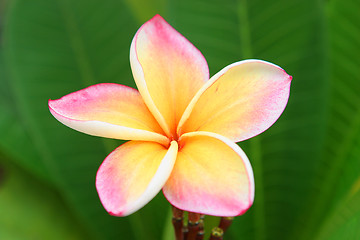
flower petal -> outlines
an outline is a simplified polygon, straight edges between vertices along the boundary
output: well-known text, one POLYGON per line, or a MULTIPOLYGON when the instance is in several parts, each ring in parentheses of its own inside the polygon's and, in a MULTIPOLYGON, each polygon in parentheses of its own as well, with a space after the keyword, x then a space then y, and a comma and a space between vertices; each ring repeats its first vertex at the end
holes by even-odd
POLYGON ((226 138, 215 133, 201 132, 191 132, 183 135, 180 139, 178 156, 173 170, 170 177, 164 187, 163 190, 165 196, 171 204, 180 209, 209 215, 222 216, 234 216, 242 214, 252 205, 254 197, 254 180, 251 166, 245 154, 237 145, 226 138))
POLYGON ((154 141, 162 143, 168 143, 167 138, 163 134, 162 130, 145 105, 138 91, 137 90, 118 84, 104 83, 91 86, 87 88, 67 95, 57 100, 49 100, 49 107, 51 112, 57 120, 70 127, 76 130, 92 135, 118 139, 133 140, 145 140, 154 141))
POLYGON ((247 60, 238 62, 228 66, 212 77, 196 95, 187 108, 179 124, 178 132, 206 131, 220 134, 236 142, 250 138, 264 131, 272 125, 279 117, 283 111, 288 101, 291 77, 281 68, 273 64, 263 61, 257 60, 247 60))
POLYGON ((131 45, 130 56, 130 61, 134 77, 138 88, 146 104, 168 136, 174 135, 176 131, 176 126, 188 104, 196 93, 209 78, 208 66, 204 57, 192 44, 173 28, 160 16, 156 15, 139 29, 134 38, 131 45))
POLYGON ((168 150, 163 146, 159 144, 151 142, 143 142, 131 141, 122 145, 112 152, 104 161, 97 172, 96 181, 96 187, 101 201, 104 207, 111 215, 118 216, 126 216, 136 211, 141 208, 151 200, 161 189, 167 180, 173 168, 177 154, 178 144, 173 140, 168 150))

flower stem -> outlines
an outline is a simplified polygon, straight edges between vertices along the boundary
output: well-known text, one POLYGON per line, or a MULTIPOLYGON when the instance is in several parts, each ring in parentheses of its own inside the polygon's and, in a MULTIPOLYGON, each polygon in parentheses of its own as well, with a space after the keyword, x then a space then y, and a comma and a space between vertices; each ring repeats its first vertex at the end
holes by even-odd
POLYGON ((186 240, 196 240, 196 239, 199 229, 200 214, 198 213, 189 212, 188 215, 188 226, 189 232, 186 240))
POLYGON ((232 223, 234 218, 232 217, 222 217, 219 224, 219 229, 220 227, 223 231, 225 233, 228 228, 229 228, 232 223))
MULTIPOLYGON (((184 211, 172 206, 172 214, 173 212, 172 222, 174 227, 175 235, 175 240, 204 240, 205 231, 204 230, 204 221, 205 215, 197 213, 192 212, 188 212, 188 222, 184 224, 184 211)), ((233 221, 234 217, 222 217, 218 226, 213 228, 209 240, 223 240, 223 236, 225 231, 229 228, 233 221)))
POLYGON ((202 218, 200 218, 199 224, 199 228, 197 233, 196 240, 203 240, 204 238, 205 233, 204 228, 204 219, 202 218))
POLYGON ((222 229, 218 227, 216 227, 212 229, 212 234, 211 232, 210 240, 223 240, 223 233, 224 233, 222 229))
POLYGON ((172 209, 173 215, 172 222, 174 227, 175 233, 175 239, 178 240, 184 240, 183 229, 183 211, 173 206, 172 209))
POLYGON ((182 232, 183 230, 183 239, 186 240, 188 239, 188 236, 189 230, 187 226, 184 226, 182 232))

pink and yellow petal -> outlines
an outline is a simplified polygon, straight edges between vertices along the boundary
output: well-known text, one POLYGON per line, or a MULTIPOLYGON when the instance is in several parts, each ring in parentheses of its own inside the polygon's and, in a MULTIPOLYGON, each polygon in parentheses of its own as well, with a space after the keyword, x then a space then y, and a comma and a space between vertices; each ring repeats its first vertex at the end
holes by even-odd
POLYGON ((145 102, 168 136, 174 135, 176 131, 176 126, 182 115, 186 107, 195 94, 209 77, 207 62, 198 49, 195 48, 190 42, 174 29, 160 16, 156 16, 144 24, 137 32, 132 42, 130 52, 130 61, 134 77, 139 90, 145 102))
POLYGON ((204 86, 196 95, 187 108, 179 124, 178 132, 183 133, 195 131, 205 131, 217 133, 225 136, 235 142, 245 140, 261 133, 271 126, 279 117, 283 111, 288 101, 290 85, 292 77, 287 74, 283 69, 273 64, 264 61, 256 60, 246 60, 229 65, 209 80, 204 86))
POLYGON ((143 142, 131 141, 122 145, 111 153, 104 161, 97 172, 96 181, 96 187, 101 201, 104 207, 111 215, 118 216, 126 216, 140 209, 156 196, 167 180, 173 168, 176 158, 178 147, 177 143, 173 141, 168 149, 159 144, 151 142, 143 142))
POLYGON ((183 135, 180 139, 178 156, 173 170, 170 177, 164 187, 163 190, 165 196, 171 204, 180 209, 209 215, 222 216, 235 216, 243 214, 253 203, 254 195, 254 180, 251 166, 244 152, 234 143, 228 139, 217 134, 205 132, 191 132, 183 135))
POLYGON ((118 84, 103 83, 91 86, 87 88, 67 95, 57 100, 49 100, 49 107, 51 112, 57 120, 74 129, 92 135, 119 139, 134 140, 150 140, 163 143, 168 142, 161 128, 147 108, 137 90, 118 84))

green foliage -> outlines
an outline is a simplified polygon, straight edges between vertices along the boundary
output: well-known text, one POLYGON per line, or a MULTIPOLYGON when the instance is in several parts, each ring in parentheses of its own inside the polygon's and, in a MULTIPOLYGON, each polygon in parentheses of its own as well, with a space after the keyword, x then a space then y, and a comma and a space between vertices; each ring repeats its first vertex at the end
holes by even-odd
MULTIPOLYGON (((99 82, 116 82, 135 87, 129 65, 129 49, 132 38, 139 26, 156 13, 160 13, 172 25, 200 49, 207 60, 212 74, 233 62, 248 58, 264 59, 283 67, 293 78, 289 103, 283 115, 269 130, 253 139, 239 144, 248 155, 254 170, 256 187, 255 204, 245 215, 236 218, 225 239, 322 239, 360 239, 360 86, 360 27, 360 0, 337 0, 323 1, 301 0, 250 1, 242 0, 157 0, 153 2, 141 0, 76 0, 8 0, 5 8, 0 11, 0 54, 0 151, 11 164, 9 172, 12 180, 0 186, 0 206, 9 205, 8 209, 23 209, 0 216, 0 232, 12 233, 5 220, 11 218, 20 229, 19 234, 30 234, 26 223, 46 238, 54 231, 60 239, 87 239, 87 235, 97 239, 169 239, 171 228, 168 215, 168 205, 161 194, 147 206, 130 217, 118 218, 109 216, 100 204, 94 184, 97 169, 107 154, 122 142, 88 136, 69 129, 56 121, 47 110, 47 101, 99 82), (31 213, 24 205, 37 210, 39 224, 32 225, 31 213), (51 222, 48 218, 54 218, 54 208, 60 212, 59 222, 51 222), (11 201, 5 196, 13 196, 18 201, 11 201), (74 228, 80 221, 83 227, 74 228), (23 187, 28 180, 30 188, 23 187), (28 172, 22 177, 21 171, 28 172)), ((14 239, 27 239, 21 236, 8 235, 14 239)))
POLYGON ((60 240, 67 239, 71 240, 80 239, 92 239, 86 233, 82 225, 78 223, 57 193, 47 185, 35 179, 24 171, 19 169, 12 164, 6 163, 0 155, 0 172, 1 177, 0 190, 0 239, 20 240, 27 239, 49 239, 60 240))

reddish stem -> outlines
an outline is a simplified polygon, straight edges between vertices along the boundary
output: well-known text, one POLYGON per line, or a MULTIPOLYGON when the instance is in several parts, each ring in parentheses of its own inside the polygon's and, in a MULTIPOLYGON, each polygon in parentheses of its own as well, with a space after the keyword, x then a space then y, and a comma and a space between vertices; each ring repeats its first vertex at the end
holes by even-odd
POLYGON ((173 217, 177 219, 183 219, 183 217, 184 211, 173 206, 172 205, 172 209, 173 217))
POLYGON ((203 240, 204 238, 204 233, 205 235, 204 228, 204 221, 202 217, 199 222, 199 228, 197 233, 196 240, 203 240))
POLYGON ((212 234, 211 232, 210 240, 223 240, 223 233, 224 233, 222 229, 218 227, 216 227, 212 229, 212 234))
POLYGON ((183 233, 183 238, 184 240, 188 240, 188 236, 189 230, 187 226, 184 226, 182 231, 183 233))
MULTIPOLYGON (((184 211, 177 208, 173 206, 172 209, 173 215, 172 222, 174 227, 175 235, 176 240, 204 240, 204 219, 205 215, 197 213, 192 212, 188 212, 188 223, 184 225, 184 211)), ((234 218, 232 217, 222 217, 218 227, 213 228, 209 240, 223 240, 223 236, 225 231, 230 227, 234 218)))
POLYGON ((199 228, 200 214, 198 213, 188 212, 188 231, 189 229, 188 235, 186 240, 196 240, 196 238, 199 228))
POLYGON ((175 235, 176 240, 184 240, 183 229, 183 211, 177 208, 174 207, 172 208, 173 214, 172 222, 174 227, 175 235))
POLYGON ((234 218, 232 217, 222 217, 220 221, 219 228, 220 228, 223 230, 224 234, 228 228, 229 228, 232 223, 234 218))

